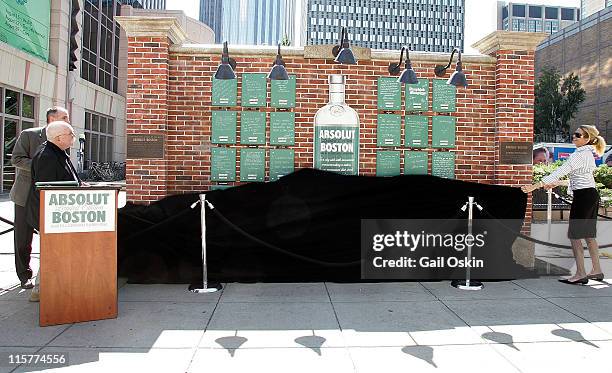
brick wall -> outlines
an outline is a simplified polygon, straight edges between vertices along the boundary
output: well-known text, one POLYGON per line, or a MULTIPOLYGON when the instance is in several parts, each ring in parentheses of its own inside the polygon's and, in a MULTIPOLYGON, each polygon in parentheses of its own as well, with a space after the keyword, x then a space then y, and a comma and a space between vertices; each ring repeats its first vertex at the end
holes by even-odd
MULTIPOLYGON (((165 135, 165 158, 154 160, 128 159, 128 200, 145 203, 157 200, 165 195, 206 190, 216 183, 210 183, 211 125, 211 110, 249 110, 241 107, 223 109, 211 107, 212 76, 220 62, 221 47, 171 46, 168 38, 146 37, 142 27, 134 27, 129 39, 128 72, 128 133, 156 133, 165 135)), ((451 115, 456 117, 456 148, 449 150, 456 153, 456 179, 482 183, 519 186, 531 181, 531 165, 502 165, 499 160, 500 141, 533 141, 533 72, 535 36, 522 48, 522 40, 507 42, 509 36, 528 33, 496 33, 479 43, 484 53, 493 57, 464 57, 464 71, 468 78, 469 88, 457 88, 456 112, 449 114, 425 112, 424 116, 451 115)), ((400 150, 403 171, 403 152, 409 148, 376 147, 377 97, 377 77, 388 76, 387 68, 390 61, 399 59, 399 53, 372 53, 370 58, 360 58, 357 65, 345 66, 333 63, 326 50, 318 57, 303 50, 286 50, 284 58, 288 72, 297 76, 295 119, 295 159, 295 168, 313 167, 313 134, 315 112, 328 102, 328 76, 333 73, 346 75, 346 102, 358 112, 360 120, 360 175, 376 175, 376 150, 400 150)), ((241 95, 241 73, 269 72, 276 51, 272 48, 234 51, 230 47, 230 55, 237 60, 238 101, 241 95)), ((435 79, 434 66, 448 62, 448 55, 422 54, 415 53, 410 55, 419 79, 435 79)), ((237 146, 237 175, 240 174, 240 149, 249 147, 240 143, 240 119, 238 113, 237 146)), ((270 112, 280 109, 267 107, 254 110, 270 112)), ((402 118, 402 145, 405 124, 402 118)), ((393 113, 404 115, 408 113, 402 110, 393 113)), ((259 148, 270 149, 270 145, 260 145, 259 148)), ((270 166, 266 165, 266 181, 270 166)), ((268 83, 268 103, 271 89, 268 83)), ((428 167, 431 173, 431 154, 428 167)), ((127 20, 120 20, 124 28, 127 20)), ((454 70, 454 62, 447 74, 454 70)), ((405 95, 402 91, 402 109, 405 95)), ((430 82, 430 108, 432 90, 430 82)), ((269 144, 269 127, 266 139, 269 144)))

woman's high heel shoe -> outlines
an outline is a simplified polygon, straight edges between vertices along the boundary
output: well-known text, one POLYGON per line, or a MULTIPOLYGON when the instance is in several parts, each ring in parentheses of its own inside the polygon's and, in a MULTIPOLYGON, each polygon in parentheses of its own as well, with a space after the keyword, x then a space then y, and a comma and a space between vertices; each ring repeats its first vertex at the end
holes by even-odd
POLYGON ((576 281, 571 281, 568 279, 559 279, 558 281, 562 282, 562 283, 578 285, 578 284, 582 285, 586 285, 589 281, 589 280, 588 276, 575 280, 576 281))
POLYGON ((602 273, 598 273, 600 274, 595 274, 589 275, 588 274, 587 279, 589 279, 601 282, 602 281, 604 280, 604 274, 602 273))

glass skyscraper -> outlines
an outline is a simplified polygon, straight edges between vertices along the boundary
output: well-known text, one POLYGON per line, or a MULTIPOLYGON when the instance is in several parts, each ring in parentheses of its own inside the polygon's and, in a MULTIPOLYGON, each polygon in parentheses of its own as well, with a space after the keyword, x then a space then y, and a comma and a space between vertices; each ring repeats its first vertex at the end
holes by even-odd
POLYGON ((511 2, 507 4, 498 1, 498 29, 508 31, 531 32, 544 32, 552 34, 580 20, 580 8, 552 6, 546 6, 522 3, 515 3, 511 2))
POLYGON ((463 50, 464 38, 464 22, 465 0, 308 0, 305 8, 306 44, 338 44, 339 33, 342 26, 346 26, 350 36, 350 40, 353 45, 375 49, 387 49, 396 50, 406 45, 411 51, 450 52, 455 47, 463 50))
POLYGON ((227 41, 231 44, 258 45, 275 45, 285 38, 292 40, 293 33, 294 7, 296 3, 292 0, 200 0, 200 21, 212 28, 215 33, 215 43, 227 41))

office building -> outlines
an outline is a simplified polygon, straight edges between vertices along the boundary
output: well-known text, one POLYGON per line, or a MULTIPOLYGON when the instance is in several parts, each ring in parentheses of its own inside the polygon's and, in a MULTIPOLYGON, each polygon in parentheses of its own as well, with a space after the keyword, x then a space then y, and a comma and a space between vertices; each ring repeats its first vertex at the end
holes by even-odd
POLYGON ((166 8, 166 0, 139 0, 141 3, 144 9, 150 9, 165 10, 166 8))
POLYGON ((581 12, 583 17, 585 18, 607 7, 612 6, 612 0, 581 0, 581 12))
POLYGON ((308 0, 306 10, 306 44, 337 44, 341 27, 347 27, 352 45, 376 49, 399 49, 403 46, 408 46, 412 51, 449 52, 456 47, 463 49, 464 37, 464 18, 465 0, 424 0, 419 2, 406 0, 394 1, 351 0, 308 0))
POLYGON ((498 1, 498 30, 526 32, 544 32, 548 34, 553 34, 566 27, 575 23, 580 20, 580 8, 553 6, 547 6, 536 4, 506 2, 498 1))
POLYGON ((581 86, 586 92, 585 100, 580 106, 577 115, 570 123, 570 134, 580 124, 586 124, 595 125, 608 143, 612 143, 612 88, 610 90, 612 53, 612 7, 607 7, 573 25, 569 26, 557 33, 550 36, 537 47, 535 54, 535 71, 537 77, 544 67, 554 67, 565 77, 572 72, 580 78, 581 86))
POLYGON ((227 40, 230 44, 257 45, 274 45, 285 39, 291 41, 293 37, 295 0, 201 0, 200 7, 200 20, 212 28, 215 33, 217 44, 227 40))

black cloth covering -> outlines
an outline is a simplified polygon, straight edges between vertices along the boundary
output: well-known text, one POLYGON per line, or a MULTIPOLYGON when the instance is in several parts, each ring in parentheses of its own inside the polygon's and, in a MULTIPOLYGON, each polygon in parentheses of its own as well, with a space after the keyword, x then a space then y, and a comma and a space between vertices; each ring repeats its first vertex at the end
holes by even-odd
MULTIPOLYGON (((519 232, 525 215, 527 196, 518 188, 474 183, 428 176, 407 175, 391 177, 346 176, 313 169, 302 169, 275 182, 247 184, 229 189, 206 192, 206 197, 222 215, 247 232, 265 242, 318 261, 330 263, 344 263, 358 261, 360 257, 360 230, 361 218, 404 219, 436 219, 467 218, 459 210, 471 195, 493 216, 500 219, 516 219, 512 229, 519 232)), ((202 277, 200 227, 200 206, 190 210, 190 205, 198 200, 198 193, 170 196, 148 206, 129 204, 119 211, 118 230, 118 272, 132 283, 201 283, 202 277), (159 223, 151 229, 151 223, 159 223)), ((226 282, 301 282, 322 281, 361 282, 360 265, 332 266, 291 257, 253 241, 236 232, 212 212, 208 211, 206 216, 209 281, 226 282)), ((492 253, 498 261, 513 264, 511 248, 515 236, 508 238, 506 233, 505 244, 498 245, 492 253)))

